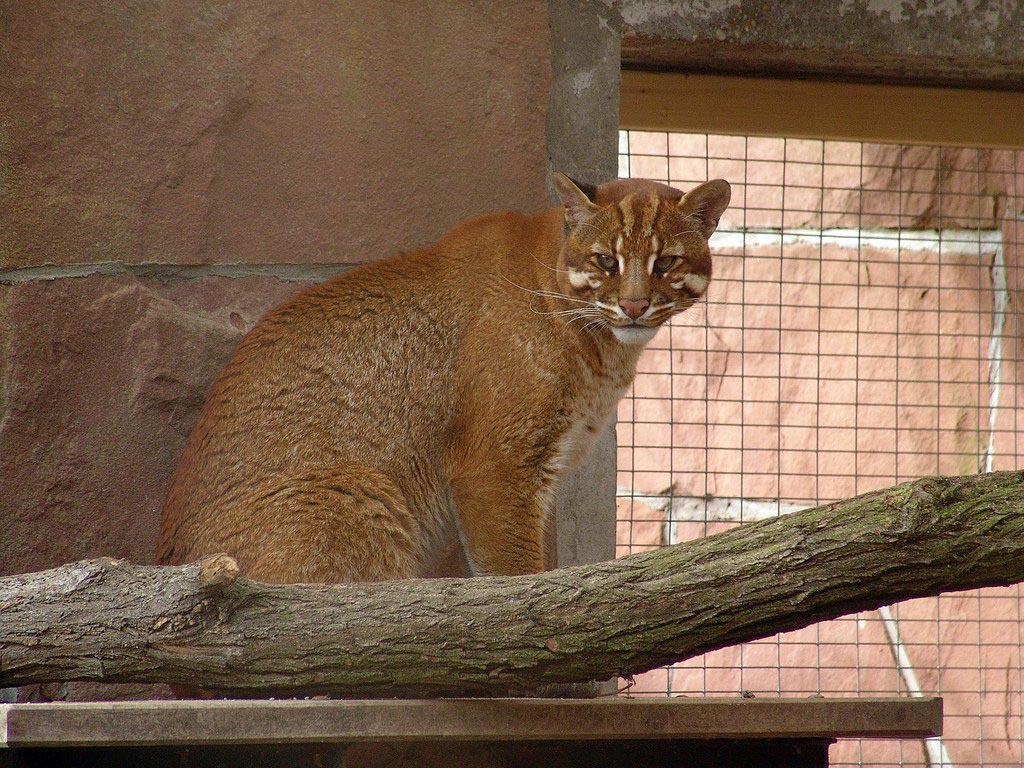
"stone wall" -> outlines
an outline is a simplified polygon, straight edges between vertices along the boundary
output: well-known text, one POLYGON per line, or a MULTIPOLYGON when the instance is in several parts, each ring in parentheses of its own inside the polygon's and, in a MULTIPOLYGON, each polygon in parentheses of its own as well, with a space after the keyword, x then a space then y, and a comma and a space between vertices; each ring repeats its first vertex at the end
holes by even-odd
POLYGON ((544 209, 550 56, 547 7, 540 1, 514 5, 281 3, 5 3, 0 6, 0 483, 0 574, 23 572, 100 554, 151 562, 166 483, 207 387, 241 335, 266 311, 312 279, 429 242, 461 219, 492 209, 544 209))

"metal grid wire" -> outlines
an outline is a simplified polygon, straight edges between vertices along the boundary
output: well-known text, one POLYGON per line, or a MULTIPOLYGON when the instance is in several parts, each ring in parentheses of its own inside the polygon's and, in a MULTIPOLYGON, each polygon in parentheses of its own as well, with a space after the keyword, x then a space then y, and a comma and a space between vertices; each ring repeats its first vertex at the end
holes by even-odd
MULTIPOLYGON (((715 275, 705 301, 664 328, 641 357, 637 379, 618 411, 618 551, 620 555, 707 535, 751 521, 889 486, 915 477, 1020 468, 1022 434, 1018 424, 1020 326, 1015 308, 1024 226, 1024 152, 771 138, 621 131, 620 176, 660 180, 685 190, 709 178, 724 177, 733 184, 733 202, 712 242, 715 275)), ((943 695, 946 733, 940 740, 839 742, 831 751, 836 765, 1022 765, 1024 662, 1022 655, 1022 592, 1015 587, 964 592, 906 602, 720 651, 638 677, 628 695, 943 695)))

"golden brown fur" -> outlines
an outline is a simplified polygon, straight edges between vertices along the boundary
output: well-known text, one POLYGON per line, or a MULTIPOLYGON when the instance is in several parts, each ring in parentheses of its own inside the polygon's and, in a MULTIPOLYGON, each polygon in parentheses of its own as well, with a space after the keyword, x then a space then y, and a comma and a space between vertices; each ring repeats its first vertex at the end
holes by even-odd
POLYGON ((592 200, 566 177, 555 176, 564 207, 535 215, 499 212, 457 226, 432 247, 359 268, 306 291, 266 315, 243 340, 212 389, 172 481, 163 512, 159 561, 178 564, 219 550, 234 555, 246 576, 270 582, 369 581, 437 574, 452 557, 462 558, 470 574, 534 573, 544 568, 543 533, 560 477, 584 455, 632 379, 643 343, 664 320, 694 303, 712 273, 707 241, 729 199, 725 181, 708 182, 687 195, 652 182, 616 182, 590 190, 592 200), (652 274, 646 267, 662 251, 677 253, 668 274, 652 274))

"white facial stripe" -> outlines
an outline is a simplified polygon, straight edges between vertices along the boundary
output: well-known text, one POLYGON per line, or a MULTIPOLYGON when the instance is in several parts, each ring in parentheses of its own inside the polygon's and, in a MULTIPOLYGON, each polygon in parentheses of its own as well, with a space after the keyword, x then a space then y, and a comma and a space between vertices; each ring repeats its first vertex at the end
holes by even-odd
POLYGON ((686 284, 694 293, 703 294, 709 284, 709 280, 706 276, 697 274, 689 273, 683 279, 686 284))
POLYGON ((571 286, 575 289, 581 289, 589 285, 591 278, 589 273, 582 271, 569 269, 568 274, 568 279, 571 286))
POLYGON ((624 257, 622 253, 622 249, 624 242, 623 235, 619 233, 614 245, 614 255, 617 260, 619 274, 622 274, 624 270, 624 257))
POLYGON ((633 225, 633 214, 632 207, 629 203, 629 196, 618 203, 618 209, 622 217, 622 229, 626 232, 631 232, 633 225))
POLYGON ((601 278, 595 274, 580 270, 570 269, 568 272, 568 279, 570 284, 574 289, 581 290, 588 286, 592 289, 598 288, 601 284, 601 278))
POLYGON ((648 274, 653 274, 653 269, 654 263, 658 257, 656 250, 652 252, 648 258, 646 267, 648 274))
POLYGON ((705 291, 709 283, 708 278, 703 275, 688 273, 679 281, 670 284, 674 289, 678 290, 685 285, 692 293, 699 295, 705 291))

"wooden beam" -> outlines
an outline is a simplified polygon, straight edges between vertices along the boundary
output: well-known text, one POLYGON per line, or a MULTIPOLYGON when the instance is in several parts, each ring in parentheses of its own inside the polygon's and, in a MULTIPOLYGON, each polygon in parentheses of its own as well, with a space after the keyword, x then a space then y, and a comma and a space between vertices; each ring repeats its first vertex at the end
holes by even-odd
POLYGON ((428 740, 471 741, 715 738, 746 739, 775 738, 923 738, 941 733, 942 701, 936 698, 824 699, 653 698, 580 700, 538 699, 368 700, 230 700, 57 703, 0 705, 0 747, 78 746, 130 746, 428 740))
POLYGON ((1024 147, 1024 92, 813 81, 626 70, 621 74, 620 127, 629 129, 868 141, 872 142, 972 146, 1000 148, 1024 147))

